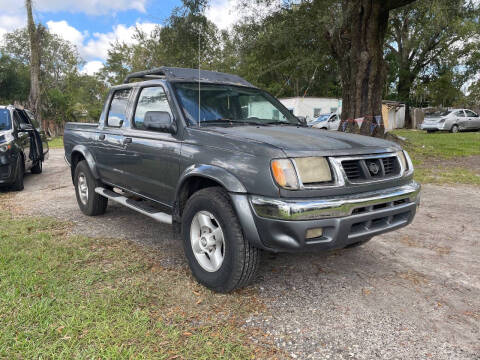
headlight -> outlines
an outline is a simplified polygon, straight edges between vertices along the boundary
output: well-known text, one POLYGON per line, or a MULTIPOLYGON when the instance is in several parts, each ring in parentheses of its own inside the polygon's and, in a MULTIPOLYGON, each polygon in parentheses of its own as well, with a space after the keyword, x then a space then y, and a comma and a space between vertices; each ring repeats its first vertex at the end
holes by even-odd
POLYGON ((323 157, 309 157, 305 158, 298 158, 294 159, 299 175, 301 182, 306 185, 316 183, 321 183, 328 182, 332 181, 332 176, 329 164, 327 159, 323 157))
POLYGON ((288 189, 298 189, 299 185, 298 178, 294 167, 290 159, 278 159, 271 162, 271 168, 273 176, 276 182, 280 187, 288 189))
POLYGON ((332 176, 329 164, 327 159, 323 157, 305 157, 307 158, 283 159, 273 160, 271 164, 272 172, 274 178, 276 182, 280 187, 292 190, 299 189, 301 184, 305 185, 322 183, 326 183, 332 181, 332 176))
POLYGON ((444 118, 442 119, 441 120, 440 118, 439 123, 444 123, 446 119, 444 118))
POLYGON ((413 171, 413 166, 410 158, 407 152, 405 151, 398 151, 397 154, 397 156, 404 170, 404 174, 407 173, 409 173, 413 171))
POLYGON ((11 149, 11 144, 9 143, 5 144, 0 145, 0 153, 3 153, 11 149))

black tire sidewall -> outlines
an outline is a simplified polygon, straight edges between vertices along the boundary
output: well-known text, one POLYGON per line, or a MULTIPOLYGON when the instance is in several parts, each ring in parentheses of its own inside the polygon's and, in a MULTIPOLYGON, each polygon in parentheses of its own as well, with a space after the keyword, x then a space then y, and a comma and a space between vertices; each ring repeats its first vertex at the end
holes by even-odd
POLYGON ((77 164, 75 169, 74 184, 77 202, 82 212, 87 215, 91 215, 93 211, 93 202, 95 198, 96 193, 95 192, 96 181, 91 174, 90 170, 86 161, 82 161, 77 164), (86 206, 81 200, 78 188, 78 178, 81 173, 85 175, 87 183, 88 189, 88 198, 86 206))
POLYGON ((24 181, 25 167, 24 163, 23 156, 22 154, 19 154, 17 158, 17 162, 15 178, 13 183, 11 186, 12 190, 16 191, 20 191, 24 189, 24 181))
POLYGON ((227 206, 231 208, 231 204, 226 204, 222 199, 214 198, 208 198, 199 194, 200 196, 194 196, 188 202, 182 217, 182 236, 185 254, 189 265, 195 278, 204 285, 217 291, 229 291, 229 285, 232 281, 232 276, 235 272, 235 267, 243 260, 238 258, 243 252, 241 244, 243 241, 243 234, 239 231, 238 220, 228 218, 233 211, 229 212, 225 207, 227 206), (224 235, 225 249, 224 259, 220 269, 215 272, 209 272, 203 269, 196 259, 191 245, 190 234, 190 229, 193 218, 199 211, 208 211, 214 215, 222 229, 224 235), (236 225, 231 223, 236 221, 236 225))

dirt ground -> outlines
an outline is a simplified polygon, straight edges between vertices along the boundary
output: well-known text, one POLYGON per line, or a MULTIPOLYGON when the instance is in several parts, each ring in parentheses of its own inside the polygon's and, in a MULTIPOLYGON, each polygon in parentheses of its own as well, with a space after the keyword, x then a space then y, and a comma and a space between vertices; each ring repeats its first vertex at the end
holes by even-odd
MULTIPOLYGON (((424 185, 422 193, 422 205, 413 224, 399 231, 377 237, 361 248, 325 253, 263 255, 261 268, 252 288, 268 309, 246 320, 245 328, 258 328, 271 335, 277 345, 293 358, 311 359, 480 359, 480 187, 424 185)), ((13 203, 18 211, 29 214, 54 217, 71 221, 75 224, 74 231, 88 236, 126 238, 139 244, 159 250, 159 264, 173 268, 186 266, 180 241, 174 239, 170 228, 118 205, 110 204, 106 214, 95 218, 86 217, 78 210, 68 168, 63 159, 63 150, 53 149, 41 175, 28 175, 25 180, 25 191, 13 195, 13 203)))

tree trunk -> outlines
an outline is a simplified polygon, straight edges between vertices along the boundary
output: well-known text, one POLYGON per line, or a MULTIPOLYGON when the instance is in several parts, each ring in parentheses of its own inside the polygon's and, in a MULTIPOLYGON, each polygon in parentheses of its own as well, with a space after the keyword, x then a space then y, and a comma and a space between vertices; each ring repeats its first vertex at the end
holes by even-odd
MULTIPOLYGON (((382 99, 383 87, 386 71, 383 58, 383 48, 388 22, 388 11, 379 0, 361 0, 357 1, 345 1, 343 5, 344 19, 342 30, 335 42, 336 54, 340 65, 342 81, 342 122, 358 118, 365 117, 364 121, 359 132, 366 135, 384 136, 383 126, 371 126, 375 123, 374 116, 382 115, 382 99)), ((347 131, 358 132, 359 128, 355 122, 349 121, 346 127, 347 131)))
POLYGON ((399 100, 405 103, 405 128, 410 129, 413 127, 413 122, 410 113, 410 95, 411 89, 413 85, 413 82, 416 76, 411 73, 409 69, 400 69, 399 74, 399 81, 397 87, 398 96, 399 100))
POLYGON ((340 67, 342 82, 342 118, 341 129, 347 120, 346 130, 379 137, 384 137, 384 126, 376 123, 375 116, 382 116, 382 96, 386 73, 386 68, 383 57, 383 51, 390 10, 410 3, 415 0, 343 0, 342 5, 342 24, 332 32, 329 32, 331 47, 340 67), (355 122, 349 120, 366 117, 360 130, 355 122))
MULTIPOLYGON (((32 6, 32 0, 26 0, 25 3, 27 9, 28 25, 28 31, 30 43, 30 70, 31 84, 29 98, 29 105, 30 109, 35 115, 38 121, 42 123, 41 109, 40 76, 40 38, 38 29, 35 24, 33 17, 32 6)), ((43 128, 48 129, 48 123, 43 123, 43 128)))

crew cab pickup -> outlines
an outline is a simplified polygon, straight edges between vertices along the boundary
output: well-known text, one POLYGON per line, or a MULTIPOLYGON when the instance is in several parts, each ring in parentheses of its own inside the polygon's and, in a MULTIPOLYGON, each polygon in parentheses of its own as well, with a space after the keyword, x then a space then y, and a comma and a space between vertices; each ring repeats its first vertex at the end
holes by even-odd
POLYGON ((339 249, 364 244, 374 236, 404 227, 413 220, 420 200, 420 187, 413 179, 413 166, 408 154, 397 144, 381 139, 311 128, 295 117, 274 97, 235 75, 189 69, 163 67, 129 75, 123 84, 111 88, 98 124, 67 123, 64 134, 65 158, 70 167, 79 207, 84 214, 93 216, 105 213, 108 200, 114 201, 162 222, 173 224, 175 232, 181 234, 187 261, 195 278, 207 287, 219 292, 228 292, 251 282, 259 263, 260 251, 286 252, 339 249))

